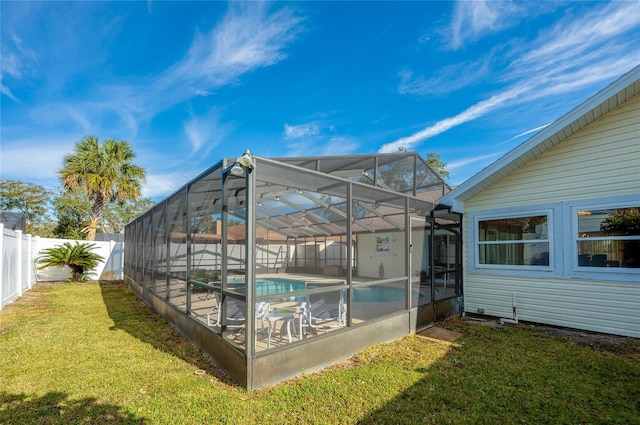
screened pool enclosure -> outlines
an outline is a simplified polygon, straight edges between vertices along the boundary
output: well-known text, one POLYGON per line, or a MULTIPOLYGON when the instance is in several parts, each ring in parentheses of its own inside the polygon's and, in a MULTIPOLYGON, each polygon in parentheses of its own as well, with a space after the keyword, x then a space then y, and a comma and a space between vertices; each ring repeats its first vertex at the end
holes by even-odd
POLYGON ((239 158, 224 159, 129 224, 125 231, 125 278, 130 287, 159 314, 218 362, 238 383, 251 390, 343 360, 370 344, 396 339, 459 312, 461 291, 461 218, 434 202, 450 189, 418 154, 407 152, 384 154, 317 157, 265 158, 247 153, 239 158))

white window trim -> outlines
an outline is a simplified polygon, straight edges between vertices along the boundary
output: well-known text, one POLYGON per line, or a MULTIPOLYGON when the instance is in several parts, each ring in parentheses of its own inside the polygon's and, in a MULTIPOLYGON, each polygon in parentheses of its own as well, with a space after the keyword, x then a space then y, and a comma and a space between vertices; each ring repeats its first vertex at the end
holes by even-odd
POLYGON ((640 206, 640 194, 613 197, 571 201, 551 204, 531 205, 527 206, 468 212, 468 219, 467 223, 468 231, 467 263, 468 273, 476 274, 533 277, 557 277, 570 279, 612 281, 640 281, 640 268, 611 268, 578 266, 578 251, 577 240, 578 230, 577 211, 591 209, 604 209, 640 206), (537 266, 517 266, 483 265, 478 264, 478 241, 477 230, 479 221, 494 219, 536 215, 546 214, 548 218, 549 267, 537 266))
MULTIPOLYGON (((611 280, 620 281, 637 280, 640 275, 640 268, 618 268, 598 267, 578 266, 578 226, 577 213, 581 210, 588 210, 621 208, 636 207, 640 206, 640 196, 628 195, 630 196, 624 196, 567 202, 564 209, 565 217, 565 224, 569 224, 564 227, 565 231, 565 243, 563 247, 564 252, 570 253, 571 259, 565 263, 565 275, 572 278, 588 279, 593 280, 611 280)), ((625 236, 620 239, 630 239, 625 236)))
POLYGON ((560 211, 560 204, 539 205, 487 210, 469 213, 469 246, 468 250, 469 262, 469 273, 523 276, 546 276, 561 275, 562 261, 556 254, 559 241, 555 230, 559 227, 560 211), (479 264, 478 249, 480 242, 477 234, 480 221, 530 216, 547 215, 547 240, 549 247, 549 266, 479 264))

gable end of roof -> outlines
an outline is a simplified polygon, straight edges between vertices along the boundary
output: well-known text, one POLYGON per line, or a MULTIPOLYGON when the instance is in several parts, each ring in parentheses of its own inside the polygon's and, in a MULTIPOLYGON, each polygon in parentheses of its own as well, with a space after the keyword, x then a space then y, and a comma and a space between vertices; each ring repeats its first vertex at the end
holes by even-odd
POLYGON ((454 212, 463 212, 465 201, 544 153, 613 110, 640 93, 640 64, 575 108, 494 162, 441 198, 438 202, 452 207, 454 212))

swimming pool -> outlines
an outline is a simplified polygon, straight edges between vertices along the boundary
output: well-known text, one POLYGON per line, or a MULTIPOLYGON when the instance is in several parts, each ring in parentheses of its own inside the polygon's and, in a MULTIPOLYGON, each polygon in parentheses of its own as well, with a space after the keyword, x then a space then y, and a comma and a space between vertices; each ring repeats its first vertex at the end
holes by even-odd
MULTIPOLYGON (((373 286, 362 286, 353 288, 353 293, 352 302, 357 303, 374 303, 395 302, 404 301, 405 297, 405 290, 403 285, 394 286, 382 285, 377 285, 373 286)), ((256 296, 272 296, 283 295, 291 292, 304 291, 306 287, 305 281, 288 278, 269 278, 256 278, 256 296)), ((245 280, 237 278, 228 280, 230 285, 244 286, 245 280)), ((425 296, 418 291, 414 289, 412 296, 414 304, 419 297, 425 296)), ((304 301, 305 295, 289 299, 289 301, 304 301)))
MULTIPOLYGON (((290 292, 301 291, 306 288, 305 281, 285 278, 256 278, 256 296, 268 296, 272 295, 285 294, 290 292)), ((245 282, 244 279, 230 279, 228 283, 231 285, 245 286, 245 282)))

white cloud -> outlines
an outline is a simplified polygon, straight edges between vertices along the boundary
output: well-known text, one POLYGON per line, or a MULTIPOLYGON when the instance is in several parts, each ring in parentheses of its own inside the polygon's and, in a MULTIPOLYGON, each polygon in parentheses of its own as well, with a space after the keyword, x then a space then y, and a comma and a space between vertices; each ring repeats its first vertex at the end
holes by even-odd
POLYGON ((297 125, 290 125, 286 124, 284 125, 285 137, 288 139, 293 139, 311 137, 319 135, 321 132, 321 126, 316 122, 309 123, 297 125))
POLYGON ((10 43, 7 41, 3 43, 2 50, 2 59, 0 62, 0 92, 15 102, 19 102, 18 98, 14 95, 11 89, 5 82, 7 76, 15 80, 21 79, 24 75, 25 69, 29 69, 30 63, 37 62, 37 55, 31 50, 25 47, 23 41, 17 35, 13 34, 9 37, 10 43))
POLYGON ((568 18, 558 22, 548 31, 541 34, 527 49, 522 56, 513 61, 508 78, 513 79, 529 74, 546 73, 559 65, 560 69, 555 69, 556 74, 570 67, 576 67, 586 61, 593 60, 594 56, 593 51, 597 49, 599 58, 610 48, 619 49, 620 44, 628 47, 631 51, 635 51, 636 58, 640 57, 637 46, 637 39, 630 37, 626 43, 617 43, 613 46, 607 41, 624 35, 627 31, 640 26, 640 13, 638 13, 638 5, 634 2, 612 2, 590 12, 586 15, 572 21, 568 18))
POLYGON ((532 93, 532 98, 536 98, 540 96, 546 95, 550 96, 563 94, 590 85, 594 85, 606 80, 612 81, 640 63, 640 56, 632 52, 620 58, 613 58, 609 61, 585 65, 585 67, 564 75, 558 76, 549 81, 550 84, 540 87, 540 91, 536 93, 532 93))
POLYGON ((348 137, 333 137, 322 147, 321 155, 341 155, 350 154, 356 151, 359 146, 358 142, 348 137))
POLYGON ((32 49, 27 48, 24 44, 23 40, 16 34, 11 34, 11 40, 16 48, 23 58, 27 59, 34 62, 37 62, 38 56, 32 49))
POLYGON ((486 34, 495 33, 515 25, 529 13, 526 9, 526 5, 522 3, 510 1, 499 1, 476 0, 472 1, 458 1, 455 5, 452 21, 449 29, 450 37, 450 48, 456 50, 462 47, 468 42, 475 42, 486 34))
POLYGON ((267 2, 229 2, 227 12, 220 22, 210 30, 196 35, 183 58, 162 72, 139 81, 125 84, 102 84, 92 95, 91 100, 77 103, 79 108, 89 111, 95 123, 104 120, 105 115, 115 114, 121 119, 121 123, 132 136, 136 134, 139 122, 150 120, 159 113, 197 96, 212 96, 216 88, 237 83, 239 78, 243 75, 274 64, 286 58, 286 48, 293 42, 302 29, 301 24, 304 18, 297 15, 292 8, 275 6, 267 2), (104 99, 98 103, 92 99, 104 99))
POLYGON ((464 158, 454 161, 447 163, 447 170, 452 171, 466 167, 476 163, 485 163, 487 160, 501 156, 505 152, 500 151, 480 156, 469 158, 464 158))
POLYGON ((8 87, 3 84, 0 83, 0 92, 8 97, 12 100, 16 102, 18 102, 19 101, 11 91, 8 87))
POLYGON ((451 174, 451 178, 449 181, 450 185, 457 186, 486 167, 486 164, 491 162, 503 155, 506 151, 496 151, 483 155, 463 158, 453 161, 447 163, 447 169, 451 174))
POLYGON ((152 198, 157 197, 166 197, 181 187, 194 176, 187 176, 186 174, 177 172, 171 173, 164 172, 160 174, 147 174, 145 183, 143 185, 143 196, 152 198))
POLYGON ((489 75, 491 55, 474 62, 459 63, 444 67, 436 72, 431 78, 425 78, 423 74, 415 76, 413 71, 405 69, 397 74, 401 80, 398 89, 399 93, 404 94, 415 94, 419 95, 436 94, 436 95, 450 93, 468 86, 489 75))
POLYGON ((196 118, 193 118, 184 124, 184 130, 187 138, 192 147, 192 153, 198 151, 200 148, 211 135, 210 128, 206 128, 206 123, 202 123, 201 121, 196 118))
POLYGON ((490 112, 504 105, 507 101, 515 99, 522 94, 525 90, 524 88, 517 88, 492 96, 490 99, 477 103, 461 113, 455 116, 443 119, 424 129, 409 136, 398 139, 396 141, 383 145, 378 152, 385 153, 394 152, 401 148, 412 150, 420 143, 427 139, 438 135, 452 128, 473 120, 490 112))
MULTIPOLYGON (((636 5, 630 2, 613 2, 578 18, 571 16, 559 21, 547 32, 542 34, 533 42, 519 46, 520 52, 510 52, 516 57, 502 75, 495 73, 500 82, 509 84, 502 91, 454 116, 443 119, 413 134, 383 145, 379 152, 392 152, 401 147, 412 150, 419 144, 452 128, 479 118, 491 112, 544 97, 565 95, 596 84, 616 78, 640 62, 640 52, 635 45, 636 37, 624 37, 628 32, 640 27, 640 15, 636 10, 636 5)), ((463 7, 483 9, 486 5, 468 5, 463 7)))
POLYGON ((310 156, 350 154, 356 151, 360 144, 355 140, 347 136, 337 134, 335 126, 318 121, 314 121, 297 125, 284 124, 285 139, 289 141, 287 145, 287 156, 310 156))
POLYGON ((73 130, 77 134, 86 134, 94 132, 96 130, 93 126, 91 116, 95 111, 96 107, 90 104, 82 105, 77 105, 66 103, 61 103, 54 102, 50 103, 45 103, 32 107, 29 111, 29 116, 32 122, 40 126, 48 128, 65 128, 69 131, 73 130))
POLYGON ((54 187, 58 184, 57 177, 57 172, 62 166, 64 154, 72 151, 75 141, 74 136, 65 137, 63 134, 58 136, 51 136, 45 139, 27 139, 13 140, 10 144, 3 141, 0 168, 3 178, 21 180, 31 182, 36 182, 50 188, 54 187), (27 180, 22 176, 28 176, 27 180))
POLYGON ((545 128, 551 124, 552 123, 548 123, 541 126, 528 130, 510 138, 509 139, 504 141, 497 144, 497 146, 504 144, 505 144, 511 141, 519 138, 532 133, 535 133, 545 128))
POLYGON ((360 146, 359 142, 351 138, 344 136, 337 136, 321 142, 317 140, 309 141, 311 140, 297 141, 287 145, 287 156, 311 156, 334 155, 345 155, 354 153, 360 146))
POLYGON ((119 98, 124 104, 126 99, 133 99, 133 108, 138 111, 146 111, 153 114, 197 95, 210 94, 212 89, 234 83, 242 75, 263 67, 272 65, 286 58, 285 50, 295 39, 301 30, 300 24, 303 18, 296 15, 292 9, 287 7, 271 12, 269 3, 263 2, 230 2, 227 13, 220 23, 207 33, 196 35, 184 58, 158 76, 145 88, 121 87, 119 98))
POLYGON ((69 117, 81 128, 82 128, 81 132, 86 134, 92 132, 92 125, 83 113, 72 107, 72 106, 68 105, 65 109, 69 117))
POLYGON ((0 67, 3 76, 8 75, 15 78, 20 78, 22 74, 21 65, 20 61, 17 55, 9 51, 10 52, 3 52, 3 56, 2 61, 0 67))
MULTIPOLYGON (((57 185, 56 171, 61 165, 64 152, 71 152, 79 134, 108 134, 113 137, 135 141, 140 121, 149 120, 159 113, 197 96, 211 96, 217 87, 238 83, 238 78, 245 74, 280 62, 287 57, 286 49, 293 43, 302 29, 303 18, 289 5, 264 2, 229 2, 227 11, 213 28, 196 35, 183 58, 160 74, 147 76, 136 82, 130 77, 126 83, 104 84, 90 90, 88 98, 82 99, 82 93, 77 93, 76 101, 70 103, 44 100, 28 109, 24 128, 3 129, 1 169, 3 177, 28 176, 29 180, 46 180, 57 185), (26 140, 24 136, 9 136, 20 133, 46 132, 48 136, 26 140), (56 131, 61 128, 75 135, 67 138, 56 131)), ((98 66, 104 58, 95 59, 93 54, 70 68, 53 66, 44 73, 44 68, 58 59, 63 48, 75 52, 87 50, 79 47, 86 44, 101 45, 97 40, 119 32, 113 25, 100 25, 101 33, 88 40, 74 36, 69 38, 67 28, 74 28, 76 21, 87 22, 84 9, 63 25, 55 21, 79 11, 71 6, 52 18, 48 26, 62 28, 57 37, 41 44, 50 49, 41 64, 20 38, 4 37, 0 89, 2 95, 16 100, 20 93, 12 92, 8 78, 28 78, 33 71, 42 72, 47 95, 55 94, 67 80, 91 66, 98 66), (11 49, 4 48, 10 42, 11 49)), ((218 114, 210 111, 203 114, 193 115, 183 123, 183 129, 194 152, 203 157, 218 144, 229 130, 230 126, 220 124, 218 114)), ((146 196, 165 195, 194 176, 167 174, 165 161, 163 171, 154 171, 152 164, 145 190, 146 196)), ((26 9, 20 22, 25 23, 33 21, 26 9)), ((11 25, 21 28, 15 19, 11 25)), ((149 14, 152 2, 147 2, 149 14)))
POLYGON ((201 151, 201 155, 205 155, 210 152, 213 148, 217 146, 228 132, 228 128, 219 124, 218 112, 213 109, 203 116, 196 116, 192 115, 188 121, 184 123, 184 128, 185 134, 192 148, 192 154, 201 151))

